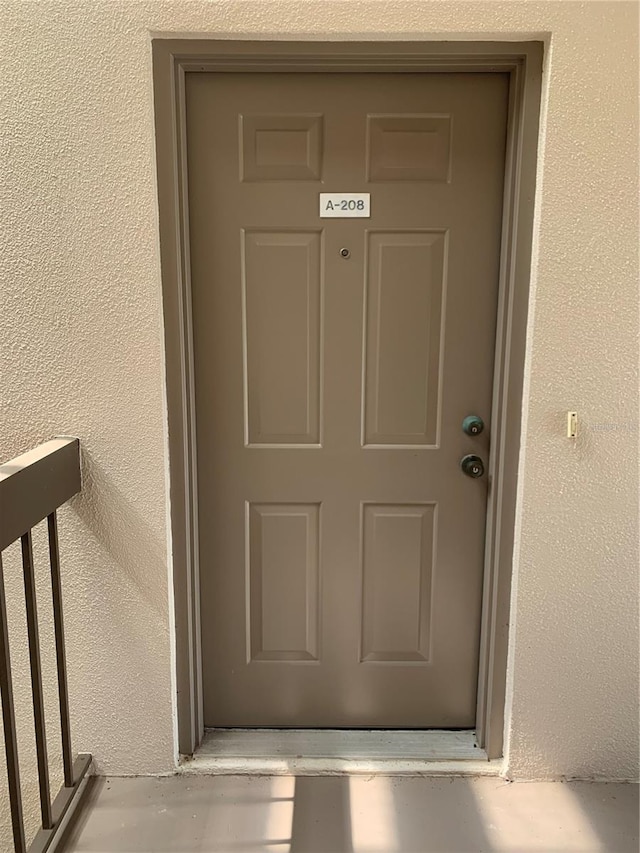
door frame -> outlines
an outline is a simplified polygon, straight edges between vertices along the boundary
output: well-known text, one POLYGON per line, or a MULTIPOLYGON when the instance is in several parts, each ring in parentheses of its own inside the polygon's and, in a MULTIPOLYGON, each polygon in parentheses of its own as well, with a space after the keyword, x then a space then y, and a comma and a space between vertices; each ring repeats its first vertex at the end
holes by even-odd
POLYGON ((186 154, 185 75, 189 72, 421 72, 502 72, 510 75, 504 198, 492 411, 492 443, 488 473, 489 481, 476 726, 477 744, 492 758, 502 757, 513 548, 535 198, 539 117, 542 85, 543 45, 541 41, 509 42, 295 42, 153 39, 152 44, 161 271, 164 320, 170 487, 170 513, 176 641, 176 675, 179 752, 193 755, 204 735, 201 666, 195 416, 186 154))

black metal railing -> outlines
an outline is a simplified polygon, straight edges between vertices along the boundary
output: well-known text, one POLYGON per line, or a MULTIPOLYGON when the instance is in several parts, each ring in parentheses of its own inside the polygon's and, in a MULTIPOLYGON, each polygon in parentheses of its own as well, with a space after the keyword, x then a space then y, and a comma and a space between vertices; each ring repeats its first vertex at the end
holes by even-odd
POLYGON ((81 489, 79 443, 76 438, 57 438, 0 466, 0 694, 2 706, 8 788, 15 853, 44 853, 53 851, 84 783, 92 758, 90 754, 80 754, 73 760, 71 741, 57 521, 56 510, 81 489), (28 643, 41 815, 41 827, 31 844, 27 845, 24 823, 5 591, 1 552, 18 539, 21 543, 28 643), (55 799, 51 800, 44 700, 32 538, 32 529, 45 518, 47 522, 60 719, 62 758, 64 782, 55 799))

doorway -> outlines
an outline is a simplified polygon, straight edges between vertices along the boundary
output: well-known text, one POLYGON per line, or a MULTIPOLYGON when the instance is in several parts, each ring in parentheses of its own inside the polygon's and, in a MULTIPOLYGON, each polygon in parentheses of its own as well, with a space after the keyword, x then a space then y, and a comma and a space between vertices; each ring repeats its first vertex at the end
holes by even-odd
MULTIPOLYGON (((494 596, 508 587, 507 566, 500 576, 494 558, 504 547, 493 527, 497 508, 505 512, 495 486, 510 479, 504 418, 505 355, 515 342, 505 339, 505 310, 513 322, 515 303, 505 306, 506 250, 513 251, 513 147, 520 139, 526 65, 535 72, 535 50, 498 68, 477 59, 427 74, 404 55, 384 70, 361 47, 348 69, 338 47, 333 58, 295 54, 262 57, 260 72, 242 51, 204 63, 190 42, 191 57, 169 62, 179 98, 181 133, 172 140, 182 199, 177 257, 182 258, 183 437, 194 447, 181 495, 191 514, 184 539, 191 544, 190 609, 191 662, 202 663, 202 716, 190 714, 193 740, 204 725, 357 728, 471 728, 496 716, 496 651, 505 638, 494 596), (338 217, 321 204, 362 204, 338 217)), ((159 167, 162 160, 163 114, 159 109, 159 167)), ((192 698, 200 680, 189 678, 192 698)))

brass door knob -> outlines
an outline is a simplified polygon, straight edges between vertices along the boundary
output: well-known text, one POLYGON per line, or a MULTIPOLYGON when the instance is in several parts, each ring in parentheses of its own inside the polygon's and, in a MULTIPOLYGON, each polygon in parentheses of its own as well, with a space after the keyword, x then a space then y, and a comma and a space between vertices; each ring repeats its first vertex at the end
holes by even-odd
POLYGON ((481 458, 473 454, 468 454, 463 457, 460 462, 460 467, 464 474, 474 479, 482 477, 484 473, 484 464, 481 458))

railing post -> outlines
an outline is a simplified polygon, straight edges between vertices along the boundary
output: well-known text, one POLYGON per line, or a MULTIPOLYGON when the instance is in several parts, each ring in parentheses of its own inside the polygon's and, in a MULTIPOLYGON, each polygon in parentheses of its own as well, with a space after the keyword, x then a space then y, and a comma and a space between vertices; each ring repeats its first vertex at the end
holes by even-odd
POLYGON ((35 731, 42 823, 43 829, 50 829, 53 825, 50 793, 46 737, 44 702, 40 653, 34 567, 31 530, 21 537, 27 623, 35 731))
POLYGON ((48 528, 52 591, 58 686, 64 777, 64 783, 66 787, 74 787, 73 761, 70 728, 68 689, 63 614, 58 535, 56 511, 48 515, 48 528))
POLYGON ((15 715, 12 684, 8 630, 2 559, 0 553, 0 694, 2 709, 6 761, 10 807, 15 853, 26 853, 26 844, 23 819, 15 715))

